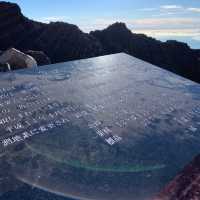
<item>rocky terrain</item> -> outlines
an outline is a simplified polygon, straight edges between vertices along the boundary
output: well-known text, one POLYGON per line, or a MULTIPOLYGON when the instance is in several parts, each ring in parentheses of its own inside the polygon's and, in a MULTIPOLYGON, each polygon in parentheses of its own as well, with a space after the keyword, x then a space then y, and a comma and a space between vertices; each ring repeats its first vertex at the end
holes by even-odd
POLYGON ((194 52, 187 44, 175 41, 162 42, 142 34, 135 34, 128 30, 125 24, 121 23, 115 23, 106 29, 102 31, 97 31, 91 32, 92 35, 99 39, 99 40, 103 46, 104 51, 107 53, 120 52, 122 51, 161 67, 196 81, 200 81, 199 74, 200 76, 200 61, 199 63, 197 52, 194 52))
POLYGON ((34 58, 36 61, 38 65, 39 66, 51 64, 51 61, 49 57, 45 54, 43 53, 45 52, 39 51, 27 50, 29 51, 25 51, 24 53, 34 58))
POLYGON ((4 72, 8 71, 13 70, 24 68, 31 68, 39 66, 51 64, 49 57, 48 57, 41 51, 35 51, 29 50, 25 52, 22 52, 14 48, 10 48, 8 49, 0 52, 0 72, 4 72))
POLYGON ((200 155, 199 155, 187 166, 185 168, 174 180, 169 183, 166 187, 154 200, 200 200, 200 155))
POLYGON ((77 26, 61 22, 52 23, 48 24, 41 23, 30 20, 23 15, 18 5, 13 3, 1 2, 0 5, 0 50, 5 50, 12 47, 22 51, 31 50, 42 51, 49 56, 53 63, 77 59, 95 56, 102 55, 103 53, 101 45, 98 40, 91 35, 82 32, 77 26))
POLYGON ((34 21, 27 18, 22 14, 21 10, 17 4, 5 2, 0 2, 0 50, 4 50, 13 47, 22 51, 25 52, 29 50, 40 51, 44 52, 49 57, 53 63, 91 57, 120 52, 124 52, 174 72, 178 74, 200 83, 200 51, 191 49, 187 44, 175 41, 162 42, 142 34, 134 34, 122 23, 116 23, 101 31, 94 31, 89 34, 82 32, 77 26, 62 22, 54 22, 47 24, 34 21))

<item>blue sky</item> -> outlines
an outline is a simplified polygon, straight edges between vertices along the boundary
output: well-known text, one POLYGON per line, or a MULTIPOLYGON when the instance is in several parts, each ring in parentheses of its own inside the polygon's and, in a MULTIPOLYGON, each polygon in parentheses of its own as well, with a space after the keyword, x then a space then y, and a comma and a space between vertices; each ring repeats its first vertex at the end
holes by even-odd
POLYGON ((174 39, 186 42, 194 48, 200 48, 200 0, 126 0, 52 0, 13 0, 10 2, 15 2, 19 4, 22 9, 22 12, 27 16, 32 19, 48 23, 50 21, 64 21, 78 25, 83 31, 88 32, 97 29, 102 29, 117 21, 125 22, 132 31, 136 33, 143 33, 161 40, 174 39))

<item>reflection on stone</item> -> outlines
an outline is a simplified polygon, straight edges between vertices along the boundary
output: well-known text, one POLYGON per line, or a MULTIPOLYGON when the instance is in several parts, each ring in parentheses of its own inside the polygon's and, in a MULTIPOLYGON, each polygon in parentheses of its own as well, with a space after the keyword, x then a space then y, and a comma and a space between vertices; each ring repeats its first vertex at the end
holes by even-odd
POLYGON ((5 172, 5 162, 9 167, 9 172, 6 176, 4 173, 0 174, 1 183, 7 182, 11 187, 0 192, 0 199, 17 194, 27 188, 27 194, 31 190, 43 190, 50 194, 51 193, 77 199, 96 199, 107 200, 111 199, 122 200, 142 200, 151 198, 157 193, 195 156, 199 154, 200 144, 200 86, 192 82, 125 54, 118 54, 107 56, 46 66, 36 69, 22 70, 10 73, 0 74, 0 160, 1 170, 5 172), (16 188, 12 187, 12 180, 19 182, 16 188))

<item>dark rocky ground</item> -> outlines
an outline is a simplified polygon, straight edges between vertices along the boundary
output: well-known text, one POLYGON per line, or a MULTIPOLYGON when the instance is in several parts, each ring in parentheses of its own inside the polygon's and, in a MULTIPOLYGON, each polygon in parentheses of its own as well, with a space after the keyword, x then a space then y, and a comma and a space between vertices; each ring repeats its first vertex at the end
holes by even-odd
POLYGON ((200 200, 200 155, 196 157, 195 157, 193 161, 187 166, 185 168, 176 178, 169 183, 163 191, 159 194, 157 198, 153 199, 156 200, 200 200))

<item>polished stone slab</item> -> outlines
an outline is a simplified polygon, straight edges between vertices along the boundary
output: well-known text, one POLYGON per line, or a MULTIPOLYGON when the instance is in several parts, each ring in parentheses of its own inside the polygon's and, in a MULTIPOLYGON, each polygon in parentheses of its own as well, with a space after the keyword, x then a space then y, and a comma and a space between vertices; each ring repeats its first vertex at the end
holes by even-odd
POLYGON ((176 174, 200 152, 200 85, 126 54, 121 53, 112 55, 51 65, 35 69, 21 70, 5 73, 0 73, 0 167, 1 171, 0 178, 0 200, 4 199, 7 194, 13 197, 17 194, 30 195, 32 190, 36 190, 39 196, 42 190, 46 191, 48 195, 53 195, 50 199, 57 199, 59 195, 79 199, 115 199, 132 200, 149 199, 162 189, 176 174))

